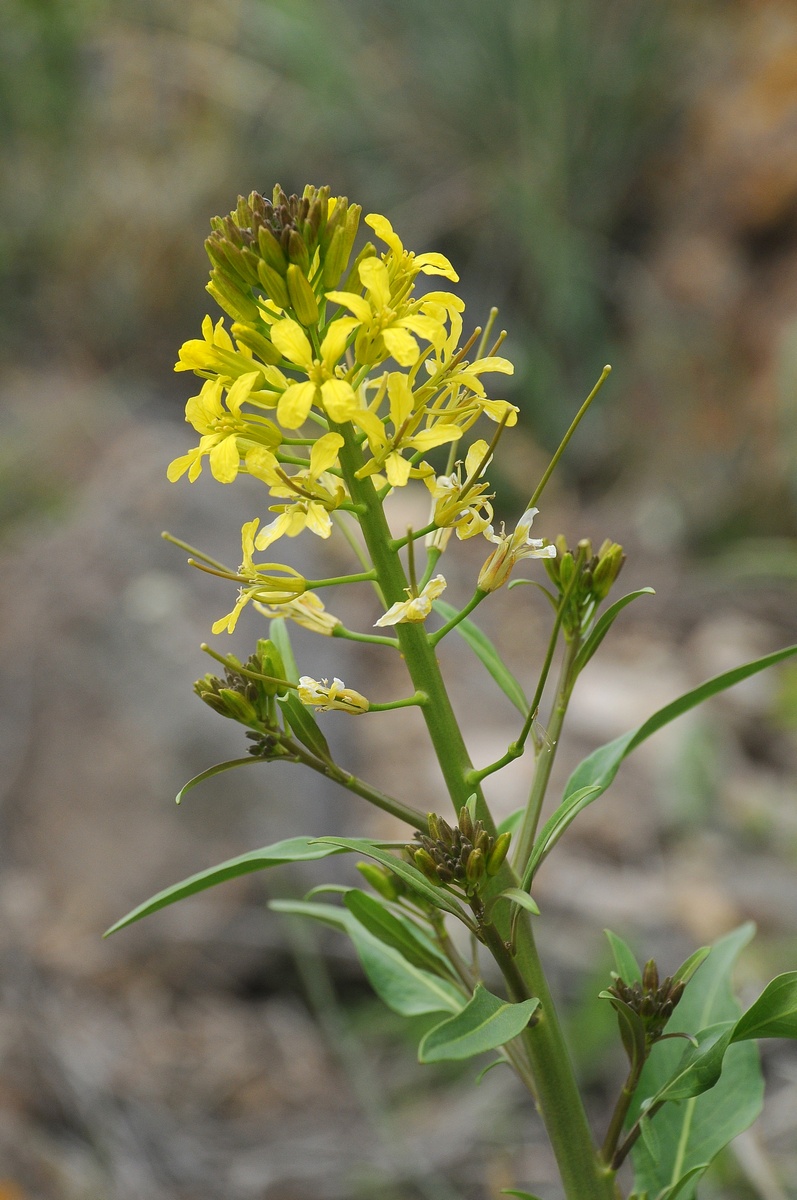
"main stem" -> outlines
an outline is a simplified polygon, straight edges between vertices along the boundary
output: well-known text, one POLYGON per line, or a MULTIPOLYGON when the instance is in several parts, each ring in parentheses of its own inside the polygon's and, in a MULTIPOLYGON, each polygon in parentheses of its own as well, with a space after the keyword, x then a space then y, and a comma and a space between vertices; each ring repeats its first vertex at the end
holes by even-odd
MULTIPOLYGON (((559 1168, 567 1200, 618 1200, 613 1171, 599 1160, 559 1022, 536 949, 529 920, 519 922, 517 955, 513 958, 504 943, 505 930, 495 930, 492 948, 514 1000, 538 996, 541 1002, 539 1021, 523 1035, 536 1086, 538 1110, 546 1127, 559 1168)), ((432 645, 421 623, 405 622, 395 628, 413 686, 429 698, 421 709, 452 803, 457 811, 475 791, 477 815, 491 834, 496 830, 480 788, 468 778, 473 769, 432 645)), ((370 478, 356 479, 356 472, 364 459, 347 426, 339 427, 346 443, 340 450, 341 468, 352 499, 359 507, 359 518, 363 536, 387 605, 406 600, 407 581, 380 502, 370 478)), ((495 882, 502 887, 518 885, 514 874, 506 864, 495 882)))

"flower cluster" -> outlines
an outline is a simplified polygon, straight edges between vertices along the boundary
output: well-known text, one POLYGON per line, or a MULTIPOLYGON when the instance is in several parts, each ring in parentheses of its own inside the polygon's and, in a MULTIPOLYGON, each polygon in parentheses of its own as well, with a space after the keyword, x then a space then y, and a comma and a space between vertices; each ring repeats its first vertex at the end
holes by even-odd
MULTIPOLYGON (((206 464, 215 480, 229 485, 244 473, 267 488, 267 511, 242 525, 242 561, 236 571, 204 565, 239 585, 233 609, 213 625, 213 632, 233 632, 242 609, 251 602, 269 618, 280 614, 322 634, 346 633, 296 569, 279 563, 254 561, 257 553, 306 531, 328 539, 336 522, 363 511, 363 496, 381 504, 390 491, 421 480, 430 493, 429 552, 439 556, 454 531, 460 540, 482 535, 497 545, 481 574, 478 587, 485 592, 501 586, 518 558, 554 554, 555 550, 528 536, 531 511, 512 536, 494 534, 490 484, 484 476, 501 431, 517 422, 517 409, 505 400, 488 395, 483 379, 489 374, 512 374, 512 363, 497 354, 503 333, 489 347, 478 329, 463 343, 463 300, 446 289, 414 290, 421 276, 459 281, 451 264, 443 254, 410 252, 384 215, 368 214, 363 220, 375 237, 355 253, 362 209, 324 188, 307 187, 301 196, 287 196, 278 186, 270 199, 254 192, 226 216, 214 218, 206 247, 212 265, 208 290, 227 316, 203 321, 202 336, 182 345, 175 370, 197 374, 203 383, 186 405, 186 421, 199 436, 195 444, 169 465, 168 479, 196 481, 206 464), (468 434, 482 416, 496 426, 491 442, 468 434)), ((411 570, 407 600, 393 600, 376 624, 383 627, 424 622, 447 583, 442 575, 432 576, 431 566, 418 588, 411 570)), ((302 702, 324 708, 343 708, 337 681, 326 691, 302 686, 302 702)))

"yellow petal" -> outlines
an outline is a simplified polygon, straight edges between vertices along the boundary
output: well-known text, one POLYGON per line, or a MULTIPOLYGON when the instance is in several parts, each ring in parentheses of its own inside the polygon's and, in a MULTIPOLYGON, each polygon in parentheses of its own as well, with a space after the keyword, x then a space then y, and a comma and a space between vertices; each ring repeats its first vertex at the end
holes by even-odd
POLYGON ((255 547, 255 538, 260 521, 259 517, 243 524, 241 532, 242 548, 242 565, 241 570, 245 573, 253 573, 255 569, 253 562, 253 555, 255 547))
POLYGON ((271 332, 271 340, 283 356, 292 363, 308 368, 312 366, 313 358, 311 345, 301 326, 291 318, 285 318, 273 324, 271 332))
POLYGON ((307 418, 316 395, 316 385, 308 381, 289 386, 280 398, 277 408, 277 419, 285 429, 298 429, 307 418))
POLYGON ((256 382, 260 381, 260 373, 256 371, 242 375, 234 382, 227 395, 226 402, 228 410, 236 416, 240 414, 241 405, 246 401, 256 382))
POLYGON ((507 415, 505 423, 507 427, 511 427, 517 424, 518 415, 519 409, 508 402, 500 400, 481 400, 479 403, 481 410, 492 420, 496 422, 500 422, 506 413, 507 415))
POLYGON ((358 323, 354 317, 341 317, 331 323, 325 335, 320 348, 322 361, 329 370, 335 366, 345 351, 348 339, 353 329, 357 327, 358 323))
POLYGON ((411 463, 400 455, 397 451, 393 451, 387 458, 384 464, 384 468, 389 483, 394 487, 402 487, 406 485, 409 478, 411 467, 411 463))
POLYGON ((390 407, 390 417, 395 429, 399 429, 410 416, 413 410, 413 394, 407 376, 400 372, 391 372, 388 376, 388 383, 387 387, 390 407))
POLYGON ((462 429, 454 424, 446 423, 439 423, 429 429, 420 431, 410 438, 408 444, 418 450, 422 451, 457 440, 462 436, 462 429))
POLYGON ((390 285, 387 267, 380 259, 373 257, 365 260, 359 266, 360 279, 373 298, 374 308, 381 309, 388 307, 390 302, 390 285))
POLYGON ((209 461, 211 472, 217 481, 225 484, 232 483, 238 474, 240 458, 236 437, 233 435, 229 435, 210 450, 209 461))
POLYGON ((308 506, 305 525, 310 531, 323 538, 328 538, 332 530, 332 524, 330 514, 324 506, 315 502, 311 502, 308 506))
POLYGON ((374 230, 377 237, 388 245, 395 255, 401 257, 405 251, 400 238, 395 232, 389 220, 380 214, 368 214, 365 218, 365 223, 374 230))
POLYGON ((400 366, 412 366, 417 362, 420 352, 416 341, 406 329, 394 326, 382 331, 382 338, 385 346, 390 354, 400 366))
POLYGON ((220 318, 215 327, 213 334, 212 340, 215 345, 229 351, 234 352, 234 347, 232 340, 227 332, 224 328, 224 318, 220 318))
POLYGON ((440 275, 444 276, 455 282, 459 282, 459 277, 449 260, 442 254, 435 252, 430 252, 415 256, 413 265, 425 274, 440 275))
POLYGON ((273 521, 264 527, 256 537, 255 544, 257 550, 262 551, 288 531, 291 525, 291 516, 289 512, 283 512, 273 521))
POLYGON ((343 437, 336 433, 327 433, 317 440, 311 449, 310 458, 310 474, 314 480, 336 463, 339 450, 344 443, 343 437))
POLYGON ((371 449, 378 450, 386 445, 387 439, 382 420, 372 410, 358 409, 351 419, 355 425, 366 432, 371 449))
POLYGON ((350 384, 343 380, 331 379, 323 383, 321 387, 321 392, 324 408, 331 419, 337 422, 349 421, 359 409, 357 398, 350 384))
MULTIPOLYGON (((167 469, 167 478, 169 482, 174 482, 180 479, 192 466, 197 458, 197 451, 193 450, 188 453, 173 460, 169 465, 167 469)), ((201 470, 201 458, 200 460, 200 472, 201 470)))
POLYGON ((349 309, 354 315, 358 322, 365 323, 371 321, 372 311, 370 305, 363 297, 351 292, 339 291, 331 291, 325 294, 327 299, 349 309))
POLYGON ((401 318, 399 324, 436 346, 441 346, 447 336, 445 327, 441 322, 430 316, 418 314, 401 318))

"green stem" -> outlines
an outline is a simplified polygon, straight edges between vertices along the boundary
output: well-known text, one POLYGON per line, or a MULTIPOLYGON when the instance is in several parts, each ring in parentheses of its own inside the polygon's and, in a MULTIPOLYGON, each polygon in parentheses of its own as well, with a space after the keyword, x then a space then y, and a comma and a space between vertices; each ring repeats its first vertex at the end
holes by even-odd
MULTIPOLYGON (((599 1161, 564 1039, 534 943, 529 920, 520 921, 517 958, 513 959, 497 931, 495 948, 501 955, 499 965, 515 964, 519 978, 512 973, 512 988, 523 986, 523 997, 539 996, 542 1007, 539 1022, 523 1036, 539 1096, 538 1105, 558 1163, 567 1200, 617 1200, 612 1171, 599 1161)), ((426 693, 430 701, 421 709, 455 812, 476 792, 476 814, 491 835, 496 828, 479 787, 471 782, 472 765, 443 680, 431 642, 421 624, 403 622, 395 628, 409 673, 416 690, 426 693)), ((362 464, 362 455, 349 426, 340 426, 345 443, 340 452, 341 467, 353 501, 365 505, 360 518, 361 529, 387 605, 404 600, 407 582, 400 559, 392 546, 389 527, 370 478, 356 479, 356 471, 362 464)), ((517 878, 506 863, 494 881, 497 887, 517 886, 517 878)))
POLYGON ((285 738, 282 744, 310 768, 364 799, 376 807, 405 822, 413 828, 425 832, 429 831, 425 815, 373 787, 338 764, 320 759, 310 754, 294 740, 285 738))
POLYGON ((574 663, 580 647, 580 640, 576 637, 567 642, 551 718, 547 730, 549 741, 541 750, 538 758, 529 798, 521 828, 518 834, 513 862, 517 872, 523 875, 531 853, 546 791, 554 761, 574 681, 574 663))
POLYGON ((644 1056, 640 1056, 639 1060, 633 1064, 615 1106, 601 1151, 601 1156, 606 1163, 613 1164, 624 1123, 640 1079, 645 1060, 644 1056))
POLYGON ((364 634, 350 630, 341 625, 337 625, 333 631, 332 636, 358 642, 388 646, 395 649, 399 648, 398 640, 394 638, 377 635, 364 634))
POLYGON ((490 593, 477 589, 470 601, 450 620, 439 629, 429 636, 429 642, 434 647, 452 630, 468 616, 485 598, 490 593))

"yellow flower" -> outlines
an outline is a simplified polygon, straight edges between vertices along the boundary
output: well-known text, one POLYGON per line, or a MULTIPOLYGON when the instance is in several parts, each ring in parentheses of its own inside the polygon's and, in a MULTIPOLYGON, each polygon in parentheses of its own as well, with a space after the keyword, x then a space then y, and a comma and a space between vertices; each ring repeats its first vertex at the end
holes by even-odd
POLYGON ((186 406, 186 419, 201 436, 199 446, 172 461, 167 470, 167 478, 173 482, 187 472, 191 483, 201 474, 203 456, 208 456, 211 472, 216 480, 223 483, 234 482, 240 468, 241 450, 251 446, 276 447, 281 442, 281 435, 275 424, 266 418, 251 414, 242 414, 240 406, 248 400, 260 377, 257 371, 238 377, 228 390, 225 402, 223 397, 224 385, 220 379, 206 382, 198 395, 190 398, 186 406))
POLYGON ((282 605, 298 598, 306 590, 306 582, 299 572, 286 565, 273 563, 254 564, 255 537, 260 520, 256 518, 242 526, 242 562, 237 578, 246 581, 246 586, 240 588, 237 601, 231 612, 212 625, 212 633, 217 634, 225 630, 229 633, 233 633, 241 612, 249 601, 256 601, 268 605, 282 605))
POLYGON ((348 421, 358 408, 357 399, 351 384, 336 374, 336 367, 345 350, 349 334, 357 323, 353 318, 340 318, 332 322, 320 346, 320 359, 315 359, 310 341, 301 326, 288 317, 272 325, 272 341, 290 365, 305 372, 309 376, 306 382, 290 384, 280 396, 277 407, 277 419, 285 429, 298 429, 307 418, 314 403, 335 422, 348 421))
POLYGON ((292 504, 270 505, 270 511, 280 514, 271 523, 262 529, 256 540, 257 550, 263 550, 283 535, 295 537, 306 528, 321 537, 328 538, 332 530, 331 513, 346 499, 345 488, 329 471, 337 461, 338 452, 344 440, 338 433, 326 433, 312 445, 308 467, 290 476, 282 469, 274 456, 255 451, 247 457, 247 469, 269 485, 272 495, 291 498, 292 504))
POLYGON ((405 249, 400 238, 395 232, 389 220, 380 214, 368 214, 364 222, 371 227, 379 238, 389 246, 397 273, 413 278, 418 272, 434 275, 441 275, 458 283, 459 277, 448 259, 440 253, 432 252, 418 255, 405 249))
POLYGON ((330 290, 326 298, 349 309, 354 315, 353 324, 359 327, 354 346, 355 356, 362 364, 376 364, 392 356, 400 366, 413 366, 418 360, 421 353, 416 337, 441 347, 446 337, 445 326, 438 317, 429 315, 424 309, 427 305, 424 299, 410 303, 391 296, 391 279, 386 263, 374 256, 363 260, 359 266, 359 278, 366 291, 365 297, 352 292, 330 290))
MULTIPOLYGON (((483 414, 497 423, 503 420, 506 426, 515 426, 519 409, 507 401, 488 398, 480 376, 486 373, 514 374, 514 365, 508 360, 499 356, 488 356, 469 362, 463 359, 456 362, 456 342, 449 338, 446 346, 425 361, 424 366, 431 378, 427 387, 435 399, 427 402, 428 410, 445 415, 446 419, 455 421, 466 430, 483 414)), ((426 389, 418 388, 422 396, 426 389)))
MULTIPOLYGON (((412 472, 415 476, 431 473, 431 468, 424 469, 416 467, 400 453, 403 449, 424 452, 432 448, 458 439, 462 434, 461 428, 450 422, 440 421, 423 430, 416 429, 425 416, 422 408, 414 412, 415 400, 407 376, 400 372, 390 372, 384 380, 389 401, 389 419, 393 427, 392 435, 388 434, 385 423, 377 414, 373 406, 368 409, 359 409, 353 418, 354 423, 366 433, 372 457, 356 474, 360 478, 383 470, 391 487, 405 486, 412 472)), ((378 395, 375 405, 381 403, 378 395)))
POLYGON ((412 623, 423 622, 432 610, 432 603, 445 589, 447 585, 445 578, 441 575, 437 575, 428 582, 417 596, 413 596, 407 588, 408 601, 394 603, 380 619, 375 622, 375 626, 391 626, 400 623, 412 623))
POLYGON ((331 686, 326 679, 318 681, 308 676, 301 676, 298 683, 298 696, 304 705, 318 707, 322 712, 336 709, 358 715, 369 710, 369 701, 355 690, 346 688, 342 680, 334 677, 331 686))
POLYGON ((302 595, 285 603, 275 610, 255 601, 255 608, 268 619, 281 618, 291 619, 300 626, 324 636, 331 636, 342 623, 340 619, 327 611, 321 599, 313 592, 307 591, 302 595))
POLYGON ((530 508, 521 516, 512 535, 497 535, 490 525, 483 535, 498 547, 487 559, 480 572, 477 587, 483 591, 490 592, 496 590, 506 582, 515 563, 524 558, 547 558, 556 556, 556 546, 546 545, 542 539, 532 539, 529 533, 534 517, 539 511, 535 508, 530 508))
MULTIPOLYGON (((456 529, 459 540, 465 540, 485 531, 491 524, 493 509, 486 494, 490 486, 487 481, 479 482, 476 473, 482 474, 488 464, 485 460, 489 447, 485 440, 478 440, 470 446, 465 459, 465 481, 461 476, 461 464, 457 464, 456 470, 451 475, 428 478, 424 480, 433 498, 432 518, 439 528, 445 530, 456 529)), ((433 544, 439 545, 439 540, 433 544)))

